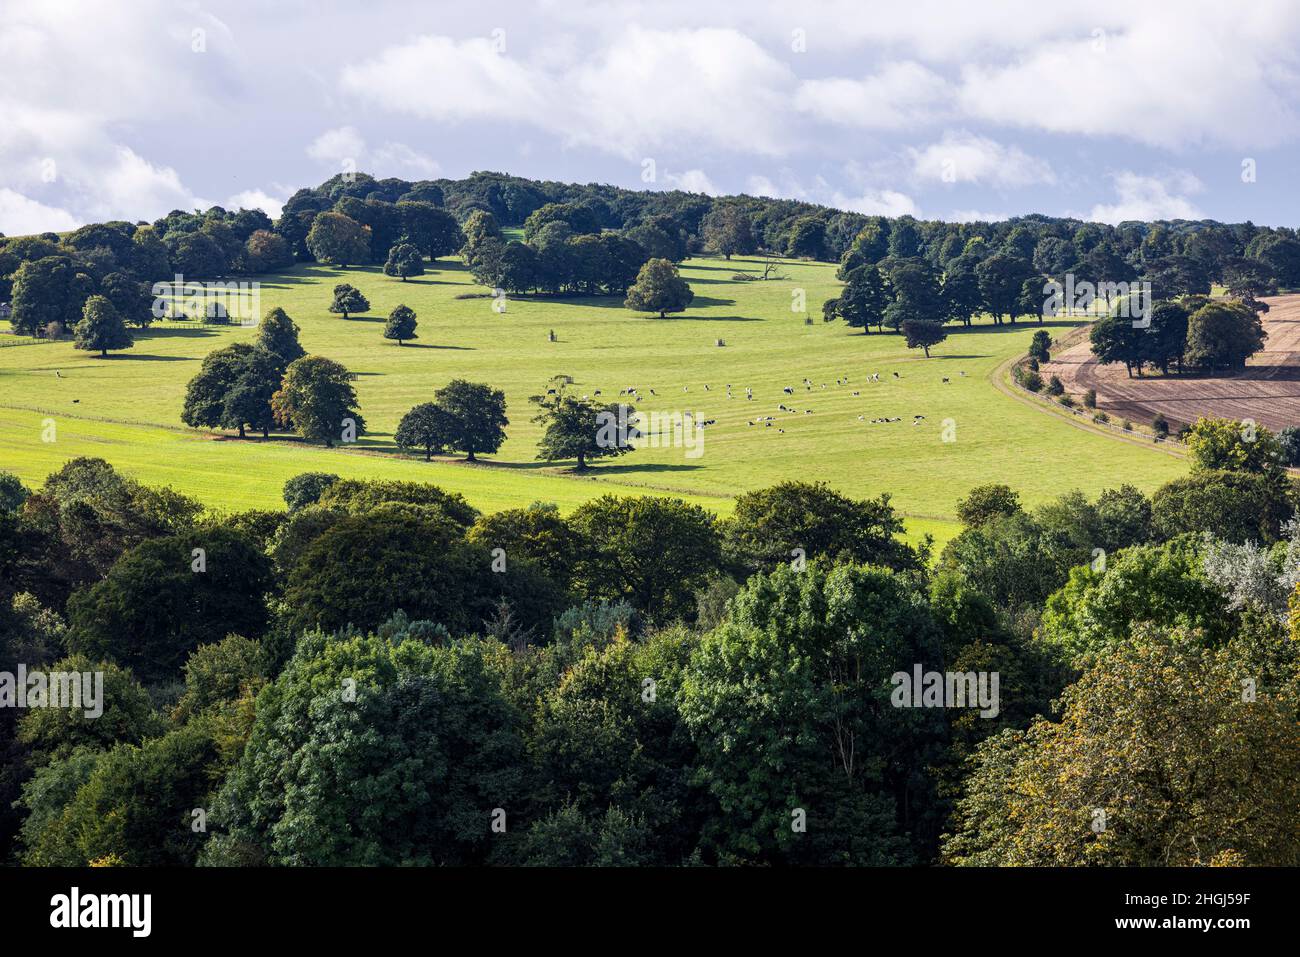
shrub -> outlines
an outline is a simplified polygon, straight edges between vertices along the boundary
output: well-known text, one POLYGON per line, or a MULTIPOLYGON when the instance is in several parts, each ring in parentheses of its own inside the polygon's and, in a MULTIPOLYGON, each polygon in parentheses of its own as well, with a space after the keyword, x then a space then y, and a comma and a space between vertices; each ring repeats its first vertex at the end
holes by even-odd
POLYGON ((1158 413, 1152 422, 1152 429, 1154 434, 1157 439, 1164 439, 1168 437, 1169 431, 1169 424, 1163 414, 1158 413))
POLYGON ((1084 405, 1088 408, 1095 409, 1097 405, 1097 394, 1095 390, 1089 388, 1084 396, 1084 405))
POLYGON ((1047 393, 1052 396, 1061 396, 1064 392, 1063 384, 1058 375, 1051 375, 1047 389, 1047 393))

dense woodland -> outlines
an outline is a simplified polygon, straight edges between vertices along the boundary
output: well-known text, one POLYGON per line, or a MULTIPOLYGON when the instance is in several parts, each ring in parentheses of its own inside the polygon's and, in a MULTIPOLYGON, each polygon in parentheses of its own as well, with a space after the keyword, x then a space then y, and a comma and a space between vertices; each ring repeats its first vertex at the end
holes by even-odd
POLYGON ((11 301, 14 329, 39 336, 75 329, 92 294, 106 297, 128 327, 152 321, 150 284, 179 276, 198 281, 275 272, 297 262, 323 261, 343 265, 382 264, 389 275, 404 277, 431 261, 460 253, 483 284, 513 293, 623 295, 651 258, 677 262, 695 254, 788 256, 841 263, 841 279, 864 267, 862 294, 826 307, 825 318, 841 316, 852 325, 900 329, 906 319, 965 323, 985 312, 996 320, 1042 313, 1042 282, 1073 274, 1094 284, 1151 281, 1155 300, 1208 294, 1214 282, 1248 303, 1275 290, 1300 286, 1300 241, 1292 229, 1208 221, 1134 222, 1114 226, 1034 215, 997 222, 952 223, 860 215, 796 201, 740 196, 714 198, 674 191, 631 191, 609 186, 537 182, 495 173, 476 173, 466 179, 413 182, 352 174, 294 193, 275 222, 260 210, 175 211, 151 224, 118 222, 87 225, 70 233, 11 238, 0 244, 0 302, 11 301), (502 227, 522 228, 522 240, 504 237, 502 227), (884 285, 884 301, 874 303, 875 285, 884 285))
POLYGON ((311 472, 286 482, 284 511, 216 514, 174 491, 140 486, 98 459, 74 459, 34 490, 0 476, 0 670, 103 671, 103 716, 56 708, 0 709, 0 838, 10 859, 30 865, 739 864, 1270 864, 1300 864, 1300 641, 1300 525, 1279 442, 1265 430, 1247 443, 1234 422, 1205 420, 1187 437, 1194 470, 1148 497, 1129 486, 1025 509, 1005 485, 975 488, 959 506, 964 530, 938 554, 904 544, 888 496, 854 501, 822 485, 795 482, 740 495, 728 520, 672 498, 597 498, 566 516, 544 503, 487 515, 429 484, 353 481, 311 472), (993 717, 965 707, 897 707, 890 676, 914 669, 999 674, 999 708, 993 717))

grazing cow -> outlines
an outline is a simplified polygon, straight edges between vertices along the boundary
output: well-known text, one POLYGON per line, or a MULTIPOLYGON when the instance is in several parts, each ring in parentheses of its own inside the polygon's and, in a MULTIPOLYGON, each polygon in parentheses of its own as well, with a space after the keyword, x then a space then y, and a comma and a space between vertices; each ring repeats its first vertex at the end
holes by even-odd
POLYGON ((786 394, 793 395, 793 387, 784 387, 782 391, 786 394))

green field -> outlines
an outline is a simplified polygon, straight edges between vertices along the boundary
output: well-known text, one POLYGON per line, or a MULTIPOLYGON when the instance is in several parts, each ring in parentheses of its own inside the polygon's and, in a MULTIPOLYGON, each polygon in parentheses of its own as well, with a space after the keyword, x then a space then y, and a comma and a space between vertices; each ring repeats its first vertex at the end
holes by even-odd
MULTIPOLYGON (((782 261, 779 279, 735 282, 733 273, 758 270, 757 260, 694 259, 681 268, 697 297, 687 313, 663 319, 631 313, 612 298, 510 298, 504 313, 493 311, 491 297, 456 299, 456 295, 485 294, 459 262, 441 262, 435 270, 404 283, 372 267, 343 270, 308 264, 261 283, 261 309, 281 306, 300 324, 303 347, 341 362, 359 375, 356 386, 369 431, 354 448, 327 450, 286 438, 240 440, 187 430, 179 420, 186 383, 209 351, 253 336, 253 329, 166 321, 136 334, 135 348, 101 359, 73 349, 71 341, 28 343, 0 335, 0 418, 7 440, 0 465, 32 485, 74 455, 100 455, 146 483, 167 484, 221 508, 275 507, 284 478, 309 468, 353 476, 424 479, 457 491, 488 510, 542 499, 568 509, 597 494, 663 492, 681 495, 725 514, 736 493, 789 479, 822 480, 855 497, 889 492, 909 520, 909 532, 947 539, 953 532, 955 503, 975 484, 997 481, 1013 486, 1031 505, 1075 487, 1090 493, 1128 481, 1148 491, 1185 471, 1180 459, 1078 428, 996 391, 989 378, 1003 361, 1024 351, 1035 326, 955 328, 929 361, 894 334, 870 335, 819 320, 821 303, 838 289, 834 265, 782 261), (636 387, 645 398, 641 411, 687 412, 718 421, 705 432, 703 455, 688 459, 682 448, 642 448, 575 478, 568 467, 534 461, 539 430, 527 399, 558 373, 574 377, 574 391, 615 401, 621 388, 636 387), (397 453, 391 437, 401 415, 454 377, 486 382, 506 391, 511 422, 505 447, 479 467, 452 460, 428 463, 397 453), (333 284, 346 280, 364 291, 373 306, 367 315, 346 320, 327 312, 333 284), (419 313, 418 341, 401 346, 382 338, 383 318, 400 302, 419 313), (56 441, 42 442, 42 420, 56 423, 56 441), (813 324, 793 309, 801 289, 813 324), (746 424, 760 416, 777 416, 771 427, 746 424)), ((1059 335, 1071 323, 1048 324, 1059 335)))

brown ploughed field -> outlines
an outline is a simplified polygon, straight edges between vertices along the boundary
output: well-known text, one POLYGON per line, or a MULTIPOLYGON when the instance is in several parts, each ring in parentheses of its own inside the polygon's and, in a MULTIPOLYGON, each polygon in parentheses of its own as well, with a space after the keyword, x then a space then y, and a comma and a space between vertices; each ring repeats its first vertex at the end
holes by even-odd
POLYGON ((1129 378, 1122 364, 1102 366, 1092 356, 1087 338, 1057 355, 1040 369, 1044 381, 1057 374, 1068 392, 1079 397, 1090 388, 1097 392, 1097 408, 1115 418, 1147 423, 1161 412, 1173 428, 1194 423, 1201 415, 1243 420, 1248 418, 1275 431, 1300 423, 1300 293, 1267 298, 1271 310, 1262 317, 1268 337, 1263 351, 1251 358, 1243 371, 1212 376, 1193 374, 1162 376, 1158 370, 1146 369, 1141 377, 1129 378))

